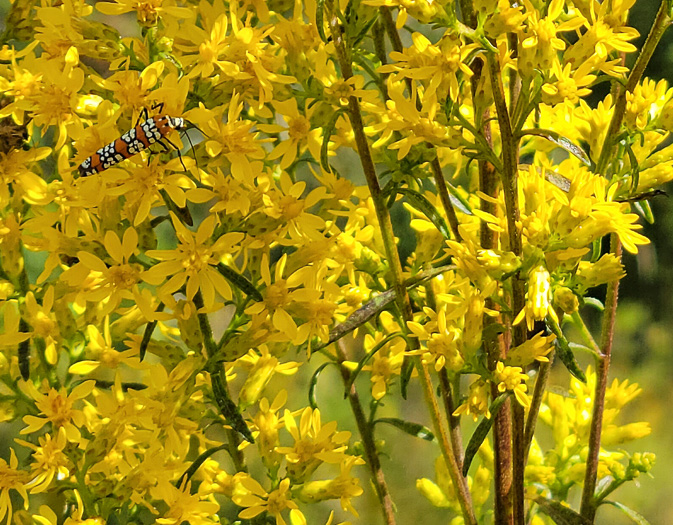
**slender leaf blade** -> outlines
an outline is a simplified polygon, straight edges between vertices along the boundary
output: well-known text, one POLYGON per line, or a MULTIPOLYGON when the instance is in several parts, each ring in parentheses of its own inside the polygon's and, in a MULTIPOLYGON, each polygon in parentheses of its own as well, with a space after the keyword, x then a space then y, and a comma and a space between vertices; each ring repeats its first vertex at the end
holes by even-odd
POLYGON ((587 166, 591 166, 591 160, 585 151, 581 148, 573 143, 569 139, 554 131, 545 129, 536 128, 524 130, 520 135, 532 135, 544 138, 563 149, 577 158, 587 166))
POLYGON ((218 263, 217 268, 221 275, 237 288, 247 295, 258 301, 263 301, 263 298, 261 294, 257 289, 254 284, 249 281, 246 277, 222 263, 218 263))
POLYGON ((586 376, 580 367, 568 342, 557 322, 548 316, 547 319, 547 325, 551 332, 556 335, 555 345, 556 347, 556 354, 567 368, 570 374, 585 384, 587 381, 586 376))
POLYGON ((539 497, 534 500, 538 505, 541 511, 548 516, 558 525, 591 525, 592 522, 572 509, 555 500, 549 500, 542 497, 539 497))
POLYGON ((492 426, 494 418, 510 394, 506 392, 498 396, 491 404, 489 408, 491 418, 483 417, 471 437, 465 451, 465 455, 463 465, 463 475, 467 476, 472 460, 488 435, 492 426))
POLYGON ((326 367, 336 363, 330 362, 326 362, 319 366, 312 375, 310 380, 308 394, 308 398, 311 408, 315 410, 318 406, 317 404, 316 389, 319 376, 326 367))
POLYGON ((385 423, 393 426, 412 436, 428 441, 433 441, 435 438, 434 434, 425 426, 421 424, 412 422, 397 418, 379 418, 374 421, 373 424, 385 423))
POLYGON ((639 525, 650 525, 650 522, 644 517, 641 514, 619 502, 606 500, 600 504, 608 504, 614 506, 620 510, 635 523, 639 525))

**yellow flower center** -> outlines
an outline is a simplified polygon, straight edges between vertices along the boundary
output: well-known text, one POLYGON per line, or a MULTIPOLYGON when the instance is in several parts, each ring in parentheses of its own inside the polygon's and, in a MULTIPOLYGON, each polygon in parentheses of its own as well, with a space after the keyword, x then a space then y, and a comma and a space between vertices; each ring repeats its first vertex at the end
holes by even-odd
POLYGON ((265 302, 268 308, 272 310, 283 306, 287 304, 289 292, 286 285, 285 281, 278 281, 267 288, 266 293, 265 302))
POLYGON ((293 141, 297 141, 302 139, 307 136, 311 128, 310 123, 305 117, 299 116, 301 117, 289 119, 288 124, 288 130, 289 136, 293 141))
POLYGON ((186 253, 183 262, 183 267, 193 273, 197 273, 209 266, 211 256, 211 252, 210 248, 201 246, 202 247, 194 247, 191 251, 186 253))
POLYGON ((284 494, 279 490, 274 490, 269 496, 267 502, 267 510, 270 514, 275 515, 288 508, 287 499, 284 494))
POLYGON ((109 270, 109 280, 112 285, 120 289, 126 289, 130 288, 137 283, 138 279, 137 280, 138 272, 133 267, 127 264, 112 266, 109 270))

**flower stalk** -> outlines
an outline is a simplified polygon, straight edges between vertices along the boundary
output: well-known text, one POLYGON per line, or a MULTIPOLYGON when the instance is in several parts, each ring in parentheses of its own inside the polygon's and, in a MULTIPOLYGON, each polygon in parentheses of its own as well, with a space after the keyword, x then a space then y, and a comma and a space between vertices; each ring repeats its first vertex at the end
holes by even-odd
POLYGON ((338 367, 345 386, 350 384, 347 395, 361 438, 371 476, 371 480, 377 494, 385 525, 395 525, 394 504, 387 485, 376 446, 372 427, 365 414, 355 384, 351 380, 351 371, 343 364, 346 360, 346 352, 342 339, 335 346, 338 367))

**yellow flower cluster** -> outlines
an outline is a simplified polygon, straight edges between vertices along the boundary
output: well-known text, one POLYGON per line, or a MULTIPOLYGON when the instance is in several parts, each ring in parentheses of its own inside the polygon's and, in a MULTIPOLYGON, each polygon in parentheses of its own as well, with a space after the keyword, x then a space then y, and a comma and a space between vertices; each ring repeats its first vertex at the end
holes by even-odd
MULTIPOLYGON (((430 409, 436 411, 432 379, 436 379, 453 429, 462 415, 491 418, 490 403, 501 393, 513 394, 517 410, 540 409, 525 383, 533 366, 547 366, 558 348, 572 361, 562 322, 574 319, 592 288, 624 277, 619 254, 599 255, 602 239, 611 234, 631 254, 646 242, 636 212, 649 217, 643 194, 673 178, 673 146, 663 147, 673 118, 673 89, 644 79, 620 103, 611 95, 592 108, 583 100, 599 80, 624 80, 627 70, 616 54, 634 52, 637 33, 624 22, 632 2, 485 2, 387 0, 339 1, 118 0, 90 5, 83 0, 15 0, 8 15, 0 57, 0 420, 21 426, 21 437, 0 462, 0 524, 22 519, 39 523, 146 523, 203 525, 233 521, 305 524, 307 505, 328 524, 336 518, 322 502, 338 499, 343 512, 355 516, 367 462, 385 516, 394 507, 382 477, 374 433, 381 421, 420 437, 432 435, 416 422, 376 416, 399 384, 420 380, 430 409), (353 447, 341 421, 324 421, 315 396, 319 373, 330 364, 338 367, 362 442, 353 447), (392 230, 389 210, 404 212, 399 200, 414 219, 392 230), (45 507, 42 493, 60 494, 68 503, 45 507), (612 164, 609 151, 619 140, 623 159, 612 164), (473 375, 467 396, 461 396, 461 375, 473 375), (624 112, 623 126, 609 130, 617 111, 624 112), (296 394, 308 385, 310 407, 296 394), (516 144, 514 159, 506 152, 507 144, 516 144), (554 335, 538 331, 545 322, 554 335)), ((572 402, 547 393, 540 418, 554 427, 555 455, 540 453, 526 482, 546 485, 555 496, 581 476, 591 393, 578 381, 572 402)), ((425 478, 416 485, 433 504, 459 512, 466 523, 477 523, 463 494, 469 489, 482 516, 495 470, 488 440, 481 444, 482 463, 461 491, 441 427, 433 429, 444 455, 436 464, 437 484, 425 478)), ((638 392, 624 382, 608 390, 602 443, 608 447, 649 433, 646 423, 616 426, 617 411, 638 392)), ((653 458, 635 455, 620 480, 648 470, 653 458)), ((618 453, 609 453, 598 474, 617 476, 618 453)))

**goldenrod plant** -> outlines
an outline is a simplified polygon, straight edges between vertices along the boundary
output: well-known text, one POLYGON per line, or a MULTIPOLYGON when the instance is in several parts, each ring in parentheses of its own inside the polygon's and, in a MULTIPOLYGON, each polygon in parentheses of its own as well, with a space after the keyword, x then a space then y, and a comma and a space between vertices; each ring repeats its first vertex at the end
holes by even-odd
POLYGON ((404 523, 398 498, 440 508, 444 524, 594 524, 608 504, 640 524, 645 518, 618 499, 617 488, 653 468, 654 454, 625 452, 623 444, 650 434, 650 423, 626 421, 619 412, 642 391, 636 383, 609 377, 623 254, 648 243, 640 223, 654 220, 648 203, 673 176, 673 148, 667 142, 673 122, 673 90, 642 75, 672 17, 673 2, 663 0, 645 43, 637 50, 628 17, 635 0, 248 0, 57 1, 13 0, 6 15, 0 53, 0 429, 7 439, 0 458, 0 524, 268 524, 404 523), (435 469, 391 483, 420 453, 391 455, 382 430, 433 450, 435 469), (603 316, 599 335, 585 321, 588 312, 603 316), (154 136, 147 122, 171 124, 154 136))

